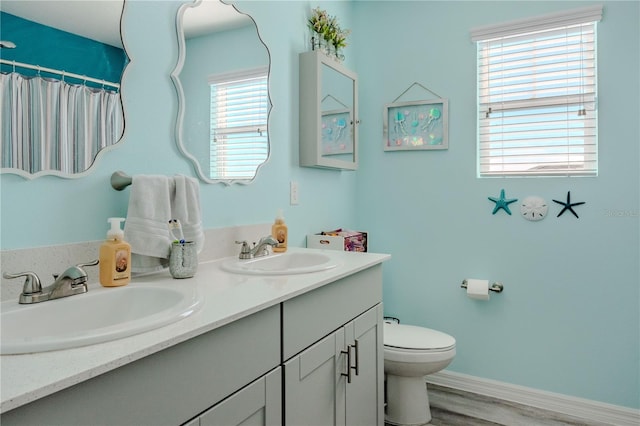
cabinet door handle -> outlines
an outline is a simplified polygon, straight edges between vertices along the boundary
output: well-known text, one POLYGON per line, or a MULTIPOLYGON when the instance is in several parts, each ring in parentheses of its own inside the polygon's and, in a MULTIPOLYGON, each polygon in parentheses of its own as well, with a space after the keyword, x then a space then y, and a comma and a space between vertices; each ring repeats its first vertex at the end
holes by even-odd
POLYGON ((355 371, 355 375, 358 376, 359 374, 359 343, 358 339, 355 339, 354 347, 355 349, 355 368, 354 366, 355 371))
POLYGON ((351 370, 352 369, 351 364, 351 345, 348 345, 346 349, 348 350, 344 351, 341 351, 342 354, 346 354, 347 356, 347 361, 346 365, 347 367, 347 373, 341 373, 341 376, 343 376, 347 377, 347 383, 351 383, 352 379, 351 370))

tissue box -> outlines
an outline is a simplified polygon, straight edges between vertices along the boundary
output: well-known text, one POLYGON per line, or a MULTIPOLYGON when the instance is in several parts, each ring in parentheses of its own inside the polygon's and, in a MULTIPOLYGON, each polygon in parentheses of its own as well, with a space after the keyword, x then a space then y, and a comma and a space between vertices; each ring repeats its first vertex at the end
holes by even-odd
POLYGON ((359 231, 352 231, 339 229, 332 231, 327 231, 317 234, 311 234, 307 235, 307 248, 317 248, 333 250, 363 252, 367 252, 367 232, 359 231))

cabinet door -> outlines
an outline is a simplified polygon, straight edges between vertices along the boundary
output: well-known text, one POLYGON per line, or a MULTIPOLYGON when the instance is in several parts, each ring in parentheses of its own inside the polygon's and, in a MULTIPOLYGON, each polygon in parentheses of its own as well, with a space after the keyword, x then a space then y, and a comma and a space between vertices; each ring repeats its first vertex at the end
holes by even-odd
POLYGON ((305 350, 284 364, 285 384, 285 424, 293 426, 320 426, 345 425, 345 378, 340 374, 346 370, 345 357, 342 352, 345 348, 344 328, 341 328, 305 350))
POLYGON ((352 345, 351 349, 352 367, 358 366, 356 370, 352 369, 352 381, 346 385, 346 425, 351 426, 371 426, 384 424, 384 387, 382 318, 383 319, 382 305, 379 304, 364 313, 345 326, 346 339, 347 345, 352 345))
POLYGON ((268 426, 282 425, 281 368, 277 368, 224 400, 199 417, 199 426, 268 426))
POLYGON ((354 170, 358 169, 358 83, 357 74, 317 50, 299 54, 299 120, 300 166, 354 170))
POLYGON ((383 398, 383 367, 382 304, 378 304, 328 336, 285 363, 285 420, 287 425, 315 425, 380 426, 384 425, 383 398), (348 372, 348 366, 351 370, 351 383, 343 373, 348 372), (347 350, 351 352, 348 358, 345 352, 347 350), (346 364, 350 358, 351 365, 346 364))

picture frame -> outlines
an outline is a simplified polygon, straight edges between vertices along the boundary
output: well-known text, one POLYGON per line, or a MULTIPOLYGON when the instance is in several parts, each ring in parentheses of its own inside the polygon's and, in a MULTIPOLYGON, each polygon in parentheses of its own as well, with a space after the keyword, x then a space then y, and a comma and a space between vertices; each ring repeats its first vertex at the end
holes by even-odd
POLYGON ((353 154, 353 138, 351 137, 353 118, 351 109, 345 108, 326 111, 323 111, 321 115, 321 151, 323 156, 347 154, 353 154))
POLYGON ((448 149, 448 99, 440 99, 394 103, 385 106, 383 121, 384 145, 384 151, 442 150, 448 149))

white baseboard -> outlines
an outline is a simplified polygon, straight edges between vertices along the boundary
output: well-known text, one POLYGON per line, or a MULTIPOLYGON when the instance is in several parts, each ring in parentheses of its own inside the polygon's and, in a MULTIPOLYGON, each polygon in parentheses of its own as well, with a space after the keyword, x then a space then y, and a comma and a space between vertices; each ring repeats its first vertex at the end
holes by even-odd
POLYGON ((427 383, 448 387, 543 409, 576 417, 618 426, 640 426, 640 410, 569 396, 492 380, 444 370, 443 371, 427 376, 427 383))

